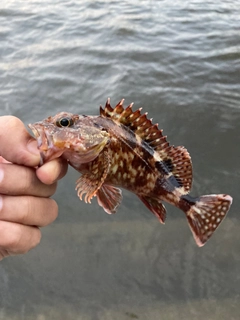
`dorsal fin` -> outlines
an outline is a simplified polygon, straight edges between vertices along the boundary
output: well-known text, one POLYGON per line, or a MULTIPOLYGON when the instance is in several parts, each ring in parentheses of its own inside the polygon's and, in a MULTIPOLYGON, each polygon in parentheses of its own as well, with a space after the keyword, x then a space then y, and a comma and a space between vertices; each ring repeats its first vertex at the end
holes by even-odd
POLYGON ((175 146, 171 146, 167 148, 167 156, 164 161, 169 170, 184 189, 186 195, 189 191, 190 191, 192 183, 192 165, 191 158, 187 150, 187 149, 182 146, 174 147, 175 146))
POLYGON ((141 114, 141 108, 135 111, 132 110, 132 103, 124 109, 123 105, 124 99, 122 99, 113 109, 110 104, 110 98, 108 98, 104 109, 100 106, 100 115, 103 117, 110 118, 114 121, 122 124, 130 129, 154 150, 158 153, 162 161, 161 160, 162 171, 166 173, 172 173, 175 178, 184 189, 185 193, 189 193, 192 182, 192 167, 191 158, 187 150, 183 147, 178 147, 170 146, 167 140, 167 137, 162 134, 163 131, 158 129, 158 124, 152 124, 152 119, 147 119, 147 113, 141 114))
POLYGON ((133 103, 124 109, 123 105, 124 99, 123 99, 113 108, 111 107, 110 102, 110 98, 107 99, 104 110, 100 105, 100 114, 102 117, 111 118, 113 121, 118 122, 130 128, 134 133, 140 137, 155 149, 155 147, 164 143, 166 148, 166 137, 162 135, 162 130, 159 130, 157 124, 153 125, 151 120, 147 118, 147 113, 141 114, 142 107, 135 111, 132 110, 133 103))

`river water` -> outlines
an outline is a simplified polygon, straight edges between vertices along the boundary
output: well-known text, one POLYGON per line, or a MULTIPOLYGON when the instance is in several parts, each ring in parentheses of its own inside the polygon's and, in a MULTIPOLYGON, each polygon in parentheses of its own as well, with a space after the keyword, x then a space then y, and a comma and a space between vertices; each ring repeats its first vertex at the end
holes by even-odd
POLYGON ((124 97, 127 104, 134 101, 136 108, 141 107, 158 123, 172 144, 185 146, 192 156, 194 171, 193 195, 216 193, 227 193, 233 196, 234 202, 227 218, 204 248, 198 248, 195 244, 183 213, 171 206, 167 206, 168 216, 165 226, 160 225, 157 220, 139 201, 135 195, 125 192, 123 202, 116 215, 110 217, 95 203, 87 205, 78 200, 74 188, 78 173, 71 169, 66 177, 60 182, 55 198, 59 205, 59 217, 51 226, 44 228, 41 244, 28 254, 3 260, 0 264, 0 319, 43 320, 47 319, 116 320, 138 319, 159 320, 184 319, 199 320, 240 319, 240 204, 239 200, 240 182, 240 4, 237 0, 147 1, 107 1, 63 1, 35 0, 31 1, 3 0, 0 5, 0 115, 11 114, 20 118, 26 125, 63 110, 81 114, 98 114, 98 108, 109 96, 114 104, 124 97))

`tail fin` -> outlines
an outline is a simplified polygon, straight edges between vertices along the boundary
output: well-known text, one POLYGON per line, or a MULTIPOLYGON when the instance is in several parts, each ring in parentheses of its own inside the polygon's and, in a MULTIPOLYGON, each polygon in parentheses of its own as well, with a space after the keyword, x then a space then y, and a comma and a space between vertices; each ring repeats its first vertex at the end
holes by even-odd
MULTIPOLYGON (((206 242, 212 235, 226 215, 231 205, 232 201, 232 197, 228 195, 221 194, 219 195, 207 195, 199 197, 194 203, 191 201, 189 202, 190 206, 186 213, 189 224, 194 237, 196 242, 198 246, 203 246, 206 242)), ((186 199, 183 195, 184 200, 188 200, 186 195, 186 199)))

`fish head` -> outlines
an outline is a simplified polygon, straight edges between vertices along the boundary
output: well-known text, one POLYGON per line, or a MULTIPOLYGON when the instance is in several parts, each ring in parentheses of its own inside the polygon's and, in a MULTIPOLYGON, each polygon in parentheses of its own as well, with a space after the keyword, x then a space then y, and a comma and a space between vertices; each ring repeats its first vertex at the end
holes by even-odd
POLYGON ((107 144, 109 140, 109 133, 94 123, 94 117, 88 116, 82 116, 65 112, 61 112, 54 116, 32 124, 29 124, 29 127, 32 131, 37 141, 40 154, 40 165, 41 165, 51 160, 62 156, 71 162, 81 164, 89 162, 95 159, 107 144))

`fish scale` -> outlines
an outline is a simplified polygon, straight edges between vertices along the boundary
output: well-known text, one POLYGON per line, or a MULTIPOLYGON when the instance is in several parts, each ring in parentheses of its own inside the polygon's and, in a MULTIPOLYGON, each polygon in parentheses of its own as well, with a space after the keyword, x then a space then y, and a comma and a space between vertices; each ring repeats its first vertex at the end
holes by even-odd
POLYGON ((182 146, 177 147, 170 145, 162 130, 147 117, 147 113, 142 113, 140 107, 137 111, 132 110, 133 103, 124 108, 124 98, 113 109, 108 98, 104 108, 100 107, 100 116, 83 116, 66 112, 61 112, 42 121, 29 125, 37 139, 41 157, 40 165, 60 156, 68 160, 69 164, 82 174, 76 184, 77 193, 80 199, 90 203, 92 198, 96 197, 99 205, 109 214, 115 213, 122 200, 122 196, 120 188, 124 188, 136 194, 143 203, 158 219, 162 224, 166 221, 166 210, 162 202, 167 202, 182 210, 185 214, 195 240, 198 246, 203 246, 225 217, 232 203, 231 196, 223 194, 194 197, 189 195, 192 184, 192 165, 191 158, 187 150, 182 146))

